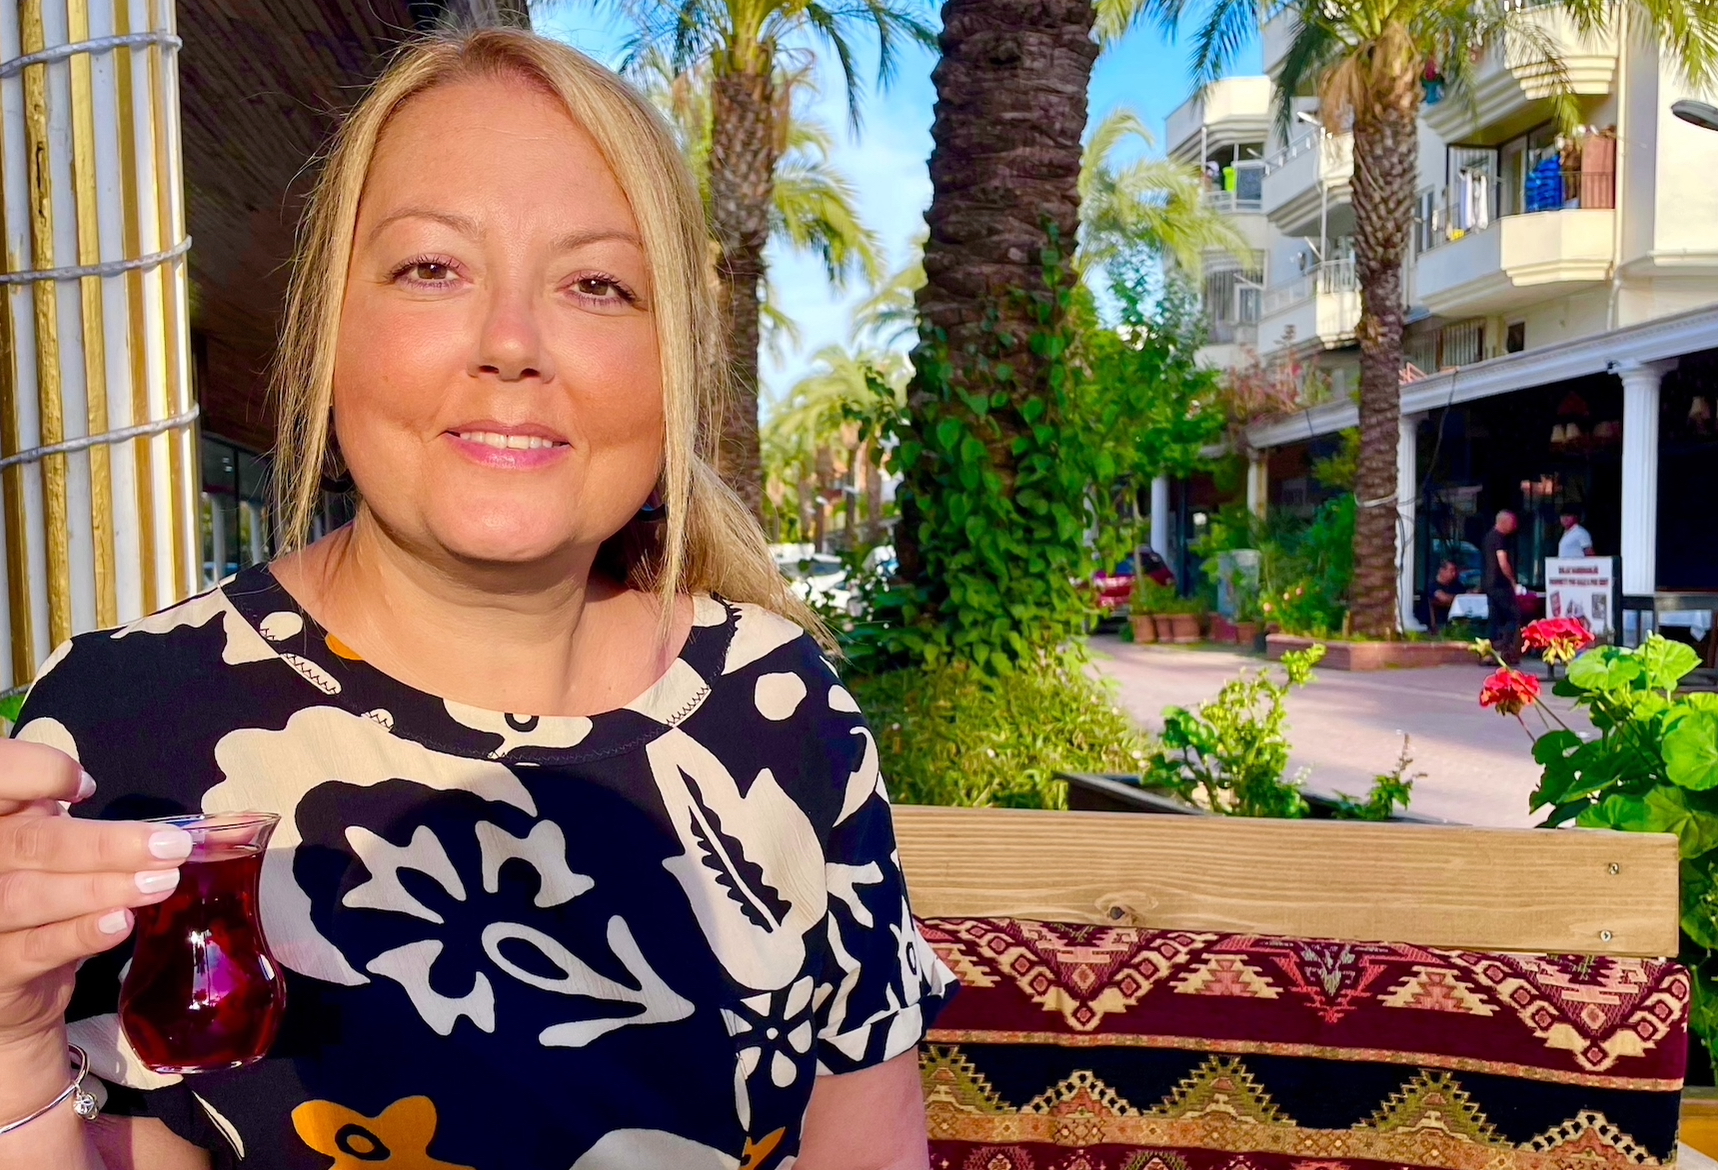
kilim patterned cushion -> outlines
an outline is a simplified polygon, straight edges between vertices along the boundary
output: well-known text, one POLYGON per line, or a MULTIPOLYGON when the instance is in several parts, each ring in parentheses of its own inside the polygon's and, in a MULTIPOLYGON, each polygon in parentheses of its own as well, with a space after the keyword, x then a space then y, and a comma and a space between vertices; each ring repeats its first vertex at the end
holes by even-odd
POLYGON ((1691 986, 1686 970, 1671 961, 1457 952, 1412 946, 1053 924, 1003 919, 942 919, 923 922, 926 936, 963 985, 929 1034, 923 1055, 934 1170, 1594 1170, 1674 1164, 1691 986))

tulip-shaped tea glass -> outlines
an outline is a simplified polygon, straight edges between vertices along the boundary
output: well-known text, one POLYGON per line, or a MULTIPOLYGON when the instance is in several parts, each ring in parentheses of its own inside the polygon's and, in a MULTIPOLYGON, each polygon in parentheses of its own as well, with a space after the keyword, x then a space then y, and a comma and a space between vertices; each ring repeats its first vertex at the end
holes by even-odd
POLYGON ((144 1064, 160 1073, 192 1073, 238 1068, 263 1058, 274 1040, 286 1007, 285 977, 269 952, 260 921, 258 894, 263 853, 279 818, 277 814, 242 812, 158 818, 151 822, 180 827, 193 837, 193 850, 182 865, 179 885, 166 901, 137 910, 136 947, 120 991, 119 1018, 126 1037, 144 1064))

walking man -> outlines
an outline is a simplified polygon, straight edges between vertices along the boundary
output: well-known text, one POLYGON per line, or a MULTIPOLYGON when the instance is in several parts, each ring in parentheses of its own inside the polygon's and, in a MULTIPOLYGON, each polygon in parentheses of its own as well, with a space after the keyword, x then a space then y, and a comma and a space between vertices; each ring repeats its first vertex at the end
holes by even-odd
POLYGON ((1518 527, 1517 516, 1507 509, 1497 512, 1494 525, 1482 541, 1482 585, 1488 600, 1488 637, 1505 662, 1513 666, 1520 662, 1520 613, 1517 598, 1518 581, 1515 560, 1515 534, 1518 527))

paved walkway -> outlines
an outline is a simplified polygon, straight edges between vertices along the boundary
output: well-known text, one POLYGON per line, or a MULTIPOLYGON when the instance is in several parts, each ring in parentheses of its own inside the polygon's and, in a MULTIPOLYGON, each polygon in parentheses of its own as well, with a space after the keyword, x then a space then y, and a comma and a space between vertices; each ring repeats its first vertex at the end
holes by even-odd
MULTIPOLYGON (((1363 795, 1375 774, 1394 766, 1404 731, 1411 736, 1415 770, 1427 775, 1416 784, 1412 812, 1463 823, 1500 826, 1530 826, 1540 818, 1527 812, 1528 797, 1537 782, 1538 768, 1531 759, 1529 739, 1517 721, 1479 708, 1476 697, 1488 670, 1476 665, 1360 673, 1320 669, 1314 682, 1288 700, 1292 768, 1310 767, 1309 791, 1363 795)), ((1214 648, 1130 644, 1108 635, 1091 639, 1098 672, 1118 683, 1120 704, 1152 731, 1161 730, 1161 709, 1173 705, 1193 706, 1214 696, 1224 682, 1241 671, 1265 665, 1259 658, 1214 648)), ((1549 698, 1573 728, 1585 731, 1591 728, 1561 699, 1549 698)))

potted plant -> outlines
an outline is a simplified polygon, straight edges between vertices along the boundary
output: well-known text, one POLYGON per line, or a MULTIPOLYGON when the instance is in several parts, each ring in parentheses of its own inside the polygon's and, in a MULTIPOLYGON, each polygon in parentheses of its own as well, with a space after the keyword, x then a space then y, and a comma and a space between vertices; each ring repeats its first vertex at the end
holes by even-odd
POLYGON ((1261 599, 1259 593, 1255 588, 1239 591, 1236 600, 1236 615, 1234 621, 1237 645, 1247 648, 1254 648, 1258 642, 1262 631, 1262 620, 1261 599))
POLYGON ((1168 609, 1169 629, 1167 639, 1159 628, 1159 639, 1178 644, 1198 643, 1202 635, 1202 623, 1201 618, 1204 607, 1198 598, 1176 598, 1168 609))
POLYGON ((1144 575, 1136 577, 1129 606, 1130 622, 1132 627, 1133 639, 1136 643, 1152 643, 1161 640, 1161 634, 1158 627, 1160 622, 1167 628, 1168 622, 1161 619, 1160 614, 1166 616, 1166 608, 1174 602, 1175 595, 1172 589, 1156 582, 1144 575))

